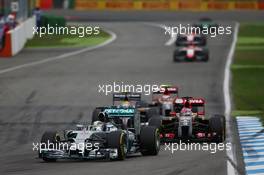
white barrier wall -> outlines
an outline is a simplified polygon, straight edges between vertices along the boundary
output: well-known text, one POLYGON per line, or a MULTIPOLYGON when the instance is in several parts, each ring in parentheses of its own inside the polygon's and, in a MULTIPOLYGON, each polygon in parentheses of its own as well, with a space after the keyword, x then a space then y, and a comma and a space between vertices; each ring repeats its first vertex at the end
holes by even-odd
POLYGON ((23 49, 25 44, 26 44, 27 40, 33 38, 34 34, 33 33, 33 28, 36 24, 36 21, 35 16, 33 16, 17 26, 16 28, 10 31, 11 37, 11 44, 12 56, 16 55, 18 53, 23 49))

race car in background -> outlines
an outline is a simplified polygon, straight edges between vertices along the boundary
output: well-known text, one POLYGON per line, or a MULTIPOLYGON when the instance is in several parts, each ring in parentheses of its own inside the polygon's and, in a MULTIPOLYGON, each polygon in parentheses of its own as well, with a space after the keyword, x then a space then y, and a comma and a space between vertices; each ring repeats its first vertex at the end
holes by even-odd
POLYGON ((202 30, 208 28, 209 31, 213 32, 217 32, 219 25, 210 18, 206 17, 202 18, 196 23, 192 25, 194 26, 192 27, 199 27, 201 31, 202 30))
POLYGON ((160 115, 169 116, 170 114, 174 109, 174 103, 176 98, 177 100, 178 96, 178 87, 169 85, 161 85, 160 89, 155 92, 153 92, 152 97, 152 104, 153 106, 157 106, 159 109, 159 113, 160 115))
MULTIPOLYGON (((141 99, 141 95, 140 93, 128 92, 122 92, 118 93, 113 93, 113 95, 112 106, 128 108, 129 107, 137 108, 137 109, 140 113, 141 117, 141 121, 146 123, 149 119, 150 118, 155 115, 159 115, 159 111, 157 107, 150 104, 146 102, 141 99)), ((109 107, 96 107, 93 112, 92 117, 92 122, 99 120, 98 119, 98 114, 103 111, 109 107)))
POLYGON ((207 48, 206 47, 202 47, 191 45, 190 45, 186 47, 180 47, 175 49, 173 56, 173 60, 174 62, 191 61, 200 61, 207 62, 209 59, 209 52, 207 48))
POLYGON ((175 45, 179 47, 180 46, 187 46, 191 45, 198 46, 205 46, 207 42, 207 40, 205 36, 200 34, 196 34, 192 33, 194 34, 181 35, 181 34, 178 35, 176 40, 175 45))
POLYGON ((174 111, 170 113, 170 116, 164 116, 153 118, 149 121, 149 126, 155 126, 160 128, 160 136, 162 142, 172 142, 181 140, 186 141, 192 141, 215 142, 219 143, 225 141, 225 117, 221 115, 214 115, 210 117, 205 117, 205 100, 201 98, 183 97, 184 98, 179 98, 175 100, 175 106, 174 111))
POLYGON ((48 162, 53 162, 59 159, 99 159, 124 160, 128 154, 129 155, 140 152, 143 156, 150 155, 158 155, 160 148, 160 142, 159 129, 153 126, 141 126, 140 115, 136 108, 127 108, 109 107, 100 113, 99 116, 100 121, 96 121, 91 125, 86 126, 82 125, 78 125, 76 129, 72 130, 65 130, 64 139, 55 131, 49 131, 44 133, 41 140, 41 150, 38 157, 48 162))

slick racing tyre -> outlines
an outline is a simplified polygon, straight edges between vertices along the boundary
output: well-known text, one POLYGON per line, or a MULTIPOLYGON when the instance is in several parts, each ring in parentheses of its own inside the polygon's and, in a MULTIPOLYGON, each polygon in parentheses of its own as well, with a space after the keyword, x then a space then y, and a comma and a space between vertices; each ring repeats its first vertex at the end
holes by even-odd
POLYGON ((141 153, 143 156, 152 155, 158 155, 160 148, 160 140, 159 129, 155 127, 151 126, 146 126, 148 127, 143 127, 141 128, 140 137, 140 149, 141 153))
POLYGON ((140 101, 136 102, 136 108, 142 108, 143 107, 144 108, 149 106, 149 104, 147 102, 143 101, 140 101))
POLYGON ((199 46, 206 46, 207 42, 206 37, 204 36, 201 37, 201 42, 199 46))
POLYGON ((209 125, 210 133, 211 133, 213 138, 212 139, 213 142, 220 143, 225 141, 225 119, 222 118, 224 117, 219 115, 215 115, 209 119, 209 125))
POLYGON ((113 159, 114 158, 109 158, 112 160, 124 160, 126 158, 127 150, 127 139, 126 134, 122 131, 113 131, 108 134, 107 139, 108 146, 109 148, 113 148, 117 149, 118 154, 117 158, 113 159))
POLYGON ((213 116, 218 117, 221 119, 221 120, 223 124, 223 128, 221 129, 223 129, 222 134, 223 132, 223 141, 225 141, 226 137, 226 119, 224 115, 216 114, 213 116))
POLYGON ((197 56, 196 60, 197 58, 197 61, 207 62, 209 59, 209 51, 207 47, 203 47, 202 51, 198 51, 196 54, 197 56))
MULTIPOLYGON (((58 133, 54 131, 48 131, 46 132, 42 135, 41 142, 42 149, 53 149, 57 148, 58 150, 60 139, 60 137, 58 133)), ((39 157, 42 157, 43 160, 47 162, 55 162, 56 160, 56 159, 44 157, 40 154, 39 157)))
POLYGON ((208 49, 205 49, 204 52, 204 57, 203 61, 208 62, 209 60, 209 53, 208 49))
POLYGON ((180 51, 178 49, 174 51, 173 56, 173 62, 179 62, 184 61, 184 55, 182 55, 180 51))
POLYGON ((150 108, 150 109, 146 111, 146 119, 147 121, 151 118, 155 116, 159 115, 159 109, 157 107, 154 107, 150 108))
POLYGON ((152 117, 148 120, 148 124, 149 126, 153 126, 159 128, 160 128, 162 124, 162 120, 160 116, 158 115, 156 115, 152 117))

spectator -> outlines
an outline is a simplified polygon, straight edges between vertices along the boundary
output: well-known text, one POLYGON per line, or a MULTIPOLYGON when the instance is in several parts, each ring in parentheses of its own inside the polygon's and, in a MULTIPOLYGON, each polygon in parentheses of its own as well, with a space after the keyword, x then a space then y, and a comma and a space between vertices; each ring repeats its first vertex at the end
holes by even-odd
POLYGON ((0 15, 0 50, 4 48, 5 40, 5 34, 9 31, 9 27, 6 23, 4 16, 0 15))
POLYGON ((36 7, 33 11, 33 15, 37 16, 36 17, 36 24, 38 28, 41 27, 41 24, 42 12, 39 7, 36 7))
POLYGON ((9 14, 6 19, 6 23, 11 31, 13 29, 17 26, 18 23, 17 23, 15 14, 9 14))

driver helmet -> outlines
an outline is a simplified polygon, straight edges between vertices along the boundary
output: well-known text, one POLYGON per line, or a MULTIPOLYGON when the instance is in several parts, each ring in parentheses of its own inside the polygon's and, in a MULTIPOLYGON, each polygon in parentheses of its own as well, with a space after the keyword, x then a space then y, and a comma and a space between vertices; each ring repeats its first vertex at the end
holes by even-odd
POLYGON ((121 105, 121 107, 128 108, 130 106, 130 102, 128 101, 123 101, 121 105))
POLYGON ((189 101, 186 101, 184 105, 185 108, 190 108, 190 104, 189 101))
POLYGON ((7 21, 9 22, 13 22, 15 20, 15 16, 13 14, 9 14, 7 17, 7 21))
POLYGON ((189 108, 184 107, 184 109, 183 107, 180 113, 182 114, 180 115, 191 115, 192 113, 191 109, 189 108))
POLYGON ((100 121, 96 121, 92 124, 94 125, 94 129, 97 131, 99 131, 103 130, 103 127, 104 123, 100 121))
POLYGON ((163 94, 166 95, 170 95, 170 93, 167 87, 166 86, 163 94))

